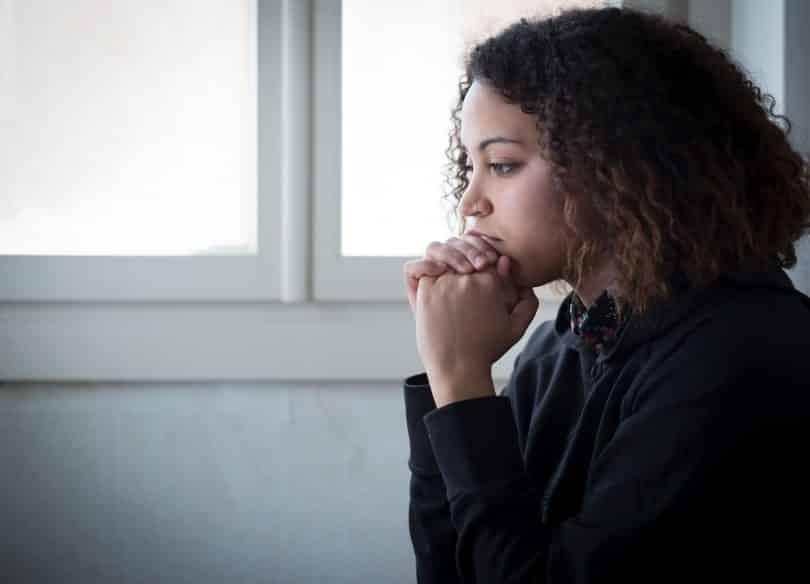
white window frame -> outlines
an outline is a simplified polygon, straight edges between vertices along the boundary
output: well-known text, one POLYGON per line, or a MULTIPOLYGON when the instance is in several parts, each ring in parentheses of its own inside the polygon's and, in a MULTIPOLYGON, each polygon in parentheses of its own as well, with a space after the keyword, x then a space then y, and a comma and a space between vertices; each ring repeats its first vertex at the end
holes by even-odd
MULTIPOLYGON (((58 257, 0 256, 0 381, 85 382, 183 382, 216 381, 395 382, 422 369, 415 346, 414 328, 402 281, 402 257, 339 257, 340 217, 339 0, 258 0, 258 238, 259 256, 169 257, 58 257)), ((526 335, 493 366, 496 382, 503 383, 531 331, 541 322, 555 318, 558 304, 542 297, 541 307, 526 335)), ((799 91, 791 90, 792 104, 807 104, 807 83, 799 91)), ((727 11, 712 11, 720 29, 728 30, 727 11)), ((788 102, 788 115, 807 123, 808 117, 792 110, 788 102)))
MULTIPOLYGON (((397 381, 422 369, 415 345, 414 327, 402 282, 402 258, 354 258, 336 258, 330 269, 322 254, 311 254, 313 227, 332 215, 332 241, 337 241, 339 229, 339 191, 320 188, 330 183, 329 170, 319 170, 312 181, 313 159, 325 151, 312 148, 313 125, 338 129, 339 117, 324 119, 325 82, 337 80, 336 72, 322 72, 323 60, 312 62, 313 26, 322 24, 326 16, 339 14, 339 2, 300 0, 257 0, 258 134, 258 256, 143 257, 0 256, 0 381, 83 382, 311 381, 316 382, 397 381), (353 294, 313 294, 312 275, 320 270, 338 280, 354 282, 353 294), (319 195, 314 206, 313 188, 319 195)), ((495 365, 494 377, 502 382, 507 379, 520 342, 495 365)), ((540 310, 537 322, 554 316, 556 309, 540 310)))
POLYGON ((280 147, 274 142, 280 118, 278 84, 267 83, 266 79, 278 79, 281 66, 281 53, 275 46, 281 30, 280 3, 260 1, 262 15, 259 21, 257 0, 247 0, 253 21, 258 24, 250 41, 257 78, 265 81, 258 90, 256 108, 259 127, 251 132, 261 140, 257 145, 258 236, 258 254, 251 256, 186 256, 152 257, 66 256, 0 256, 0 302, 182 302, 273 300, 280 298, 280 258, 276 252, 280 221, 278 193, 279 189, 280 161, 274 153, 280 147))

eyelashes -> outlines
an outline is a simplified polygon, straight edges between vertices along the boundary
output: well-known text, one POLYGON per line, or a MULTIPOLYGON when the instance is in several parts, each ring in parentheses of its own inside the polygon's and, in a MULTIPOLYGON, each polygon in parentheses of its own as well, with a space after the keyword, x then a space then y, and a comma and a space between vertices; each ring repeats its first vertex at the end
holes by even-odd
MULTIPOLYGON (((520 164, 516 163, 489 163, 487 166, 493 174, 500 177, 504 177, 514 173, 519 168, 520 164)), ((463 168, 464 173, 468 174, 473 171, 473 167, 470 165, 465 165, 463 168)))

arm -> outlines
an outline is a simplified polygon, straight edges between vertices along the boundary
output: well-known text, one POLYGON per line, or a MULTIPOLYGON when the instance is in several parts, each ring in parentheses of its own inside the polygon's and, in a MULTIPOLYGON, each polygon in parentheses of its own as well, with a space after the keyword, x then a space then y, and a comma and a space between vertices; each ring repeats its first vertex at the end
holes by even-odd
MULTIPOLYGON (((426 415, 437 409, 426 374, 422 373, 404 379, 404 397, 410 449, 409 467, 411 472, 409 511, 409 530, 416 560, 417 581, 421 584, 437 582, 449 584, 460 582, 456 564, 457 532, 451 518, 445 483, 435 457, 424 420, 426 415)), ((515 360, 512 374, 502 393, 506 395, 514 393, 523 353, 519 353, 515 360)))
MULTIPOLYGON (((424 417, 437 409, 426 374, 422 373, 404 379, 404 397, 410 449, 409 467, 411 471, 409 513, 409 529, 416 560, 417 581, 421 584, 437 582, 449 584, 460 582, 456 564, 457 532, 451 518, 446 486, 434 454, 425 423, 424 417)), ((512 374, 502 393, 506 395, 514 394, 523 353, 519 353, 515 360, 512 374)))
POLYGON ((437 408, 425 375, 421 374, 405 379, 404 394, 410 453, 408 464, 411 472, 408 518, 410 535, 416 559, 417 581, 421 584, 443 583, 452 584, 458 582, 455 559, 457 535, 451 520, 445 485, 432 451, 423 420, 424 415, 437 408))
POLYGON ((712 500, 701 507, 696 496, 706 491, 704 480, 724 460, 734 431, 727 426, 721 433, 718 414, 730 406, 719 407, 728 387, 697 383, 701 390, 680 392, 676 375, 659 377, 661 387, 649 387, 630 415, 620 423, 613 437, 593 461, 580 513, 558 524, 546 525, 541 522, 541 493, 524 470, 515 424, 507 397, 497 396, 455 402, 426 414, 425 422, 439 468, 445 481, 452 520, 458 534, 456 561, 462 582, 550 582, 659 581, 673 574, 676 566, 689 566, 698 551, 696 517, 708 526, 712 511, 712 500))

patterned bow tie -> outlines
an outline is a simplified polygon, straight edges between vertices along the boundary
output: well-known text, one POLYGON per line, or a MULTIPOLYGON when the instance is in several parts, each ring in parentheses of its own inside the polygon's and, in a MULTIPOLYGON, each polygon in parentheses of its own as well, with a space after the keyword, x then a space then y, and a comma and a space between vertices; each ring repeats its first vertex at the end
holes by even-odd
POLYGON ((618 317, 615 303, 607 288, 596 300, 591 307, 586 307, 577 294, 573 292, 570 307, 570 323, 572 331, 597 352, 601 352, 614 342, 621 324, 618 317))

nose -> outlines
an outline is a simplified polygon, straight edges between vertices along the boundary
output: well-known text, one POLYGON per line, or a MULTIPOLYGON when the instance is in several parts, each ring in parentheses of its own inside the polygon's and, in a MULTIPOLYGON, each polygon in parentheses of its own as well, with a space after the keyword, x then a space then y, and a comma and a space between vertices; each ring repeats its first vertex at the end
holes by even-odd
POLYGON ((463 196, 459 206, 459 211, 462 217, 475 216, 491 213, 491 205, 487 197, 481 195, 477 187, 470 183, 463 196))

